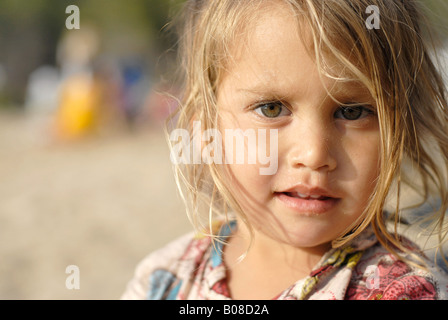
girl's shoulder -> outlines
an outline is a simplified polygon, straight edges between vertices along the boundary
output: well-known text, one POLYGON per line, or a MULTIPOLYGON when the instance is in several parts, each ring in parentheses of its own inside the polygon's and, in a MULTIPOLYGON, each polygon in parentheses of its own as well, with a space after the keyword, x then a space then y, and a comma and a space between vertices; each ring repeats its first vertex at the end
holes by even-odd
POLYGON ((353 271, 352 277, 346 293, 346 299, 361 300, 441 300, 448 299, 448 274, 423 255, 417 246, 409 242, 413 247, 415 253, 414 257, 408 255, 404 256, 398 256, 394 255, 378 243, 365 251, 353 271), (422 260, 416 260, 415 257, 419 257, 422 260), (417 263, 422 263, 425 264, 421 266, 417 263))
POLYGON ((128 283, 126 289, 120 299, 161 299, 168 288, 172 287, 176 281, 190 277, 201 260, 204 254, 210 246, 211 241, 209 237, 199 236, 193 232, 191 232, 181 236, 155 251, 146 256, 136 267, 133 278, 128 283))

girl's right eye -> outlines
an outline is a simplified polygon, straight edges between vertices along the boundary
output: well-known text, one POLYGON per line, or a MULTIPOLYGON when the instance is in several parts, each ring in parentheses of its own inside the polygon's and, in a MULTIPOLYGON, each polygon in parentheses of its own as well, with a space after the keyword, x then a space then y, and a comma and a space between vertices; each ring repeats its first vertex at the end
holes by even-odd
POLYGON ((259 115, 263 117, 270 118, 276 118, 282 116, 287 116, 291 115, 291 111, 287 108, 280 102, 267 102, 269 103, 264 103, 257 105, 254 109, 255 112, 259 115))

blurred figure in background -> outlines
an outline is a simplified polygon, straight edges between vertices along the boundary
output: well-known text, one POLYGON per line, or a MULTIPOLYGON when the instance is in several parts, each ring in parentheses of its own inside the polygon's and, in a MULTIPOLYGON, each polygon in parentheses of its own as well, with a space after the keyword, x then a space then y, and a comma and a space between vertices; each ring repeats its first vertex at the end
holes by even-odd
POLYGON ((145 97, 150 86, 148 77, 145 73, 143 64, 140 59, 133 57, 128 57, 122 64, 121 70, 122 76, 122 109, 124 118, 129 129, 133 130, 139 117, 140 117, 145 97))
POLYGON ((53 114, 57 108, 59 89, 61 79, 59 70, 55 66, 47 65, 42 65, 31 73, 28 79, 28 84, 25 99, 25 107, 28 112, 34 115, 53 114))
POLYGON ((55 132, 57 140, 70 140, 82 137, 93 132, 97 123, 98 111, 100 100, 100 89, 93 75, 91 64, 99 46, 99 42, 98 37, 94 29, 86 27, 74 32, 67 32, 60 43, 58 50, 58 56, 61 69, 61 85, 59 95, 59 103, 55 121, 55 132))
POLYGON ((152 88, 148 94, 144 105, 144 109, 142 113, 140 121, 150 125, 152 127, 158 129, 162 128, 165 124, 166 119, 173 113, 178 106, 179 99, 180 89, 175 86, 171 86, 162 82, 157 84, 152 88))
POLYGON ((100 102, 100 92, 99 84, 95 83, 95 79, 88 73, 80 73, 71 76, 65 80, 61 88, 60 103, 56 116, 56 134, 58 139, 70 140, 82 137, 87 135, 93 133, 98 123, 98 110, 100 102))

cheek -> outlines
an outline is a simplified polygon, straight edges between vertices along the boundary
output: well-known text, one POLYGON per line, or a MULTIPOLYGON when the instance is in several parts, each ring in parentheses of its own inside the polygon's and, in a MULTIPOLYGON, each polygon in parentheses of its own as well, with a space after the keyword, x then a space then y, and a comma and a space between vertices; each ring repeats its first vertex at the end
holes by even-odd
POLYGON ((245 215, 250 216, 251 221, 254 222, 258 220, 258 213, 264 212, 266 209, 266 203, 270 200, 269 177, 261 176, 256 165, 249 165, 229 164, 224 166, 226 173, 225 177, 226 179, 226 183, 234 199, 242 209, 245 215))
POLYGON ((360 172, 364 173, 367 179, 378 176, 379 172, 380 150, 379 143, 379 139, 375 136, 370 139, 366 140, 366 143, 359 147, 357 154, 359 169, 360 172))
POLYGON ((224 156, 223 160, 226 164, 226 171, 229 173, 231 181, 235 181, 244 186, 257 183, 265 177, 260 174, 260 168, 258 156, 258 132, 243 120, 239 119, 231 112, 223 112, 219 122, 219 128, 222 138, 222 148, 224 156))
MULTIPOLYGON (((351 154, 350 158, 354 168, 352 169, 357 173, 353 175, 352 185, 351 187, 353 192, 365 202, 367 201, 374 189, 379 173, 379 162, 380 158, 379 135, 373 134, 369 137, 364 137, 362 144, 353 145, 351 149, 351 154)), ((347 173, 347 177, 351 175, 347 173)))
POLYGON ((270 186, 271 176, 267 175, 260 175, 260 166, 257 164, 227 164, 225 168, 227 178, 230 186, 236 196, 244 196, 238 198, 244 199, 248 195, 255 201, 260 202, 265 200, 270 194, 270 186))
MULTIPOLYGON (((222 148, 224 152, 226 164, 223 164, 223 167, 228 185, 234 197, 245 210, 250 211, 250 208, 258 208, 257 211, 269 198, 270 194, 270 187, 272 175, 263 175, 259 173, 266 167, 266 164, 260 164, 257 157, 253 158, 249 161, 248 155, 258 154, 258 147, 257 140, 252 138, 244 137, 244 143, 239 144, 236 138, 228 134, 227 139, 233 138, 233 143, 226 140, 226 130, 232 131, 237 130, 248 132, 253 129, 245 127, 241 121, 236 122, 235 119, 230 119, 223 117, 220 122, 220 132, 222 132, 222 148)), ((258 133, 254 130, 254 134, 258 133)))

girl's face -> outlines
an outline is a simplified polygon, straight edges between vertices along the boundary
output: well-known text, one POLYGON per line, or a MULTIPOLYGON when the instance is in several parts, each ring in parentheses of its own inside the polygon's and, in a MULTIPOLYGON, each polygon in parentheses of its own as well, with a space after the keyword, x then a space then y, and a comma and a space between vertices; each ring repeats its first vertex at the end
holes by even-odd
POLYGON ((380 136, 374 101, 365 88, 358 84, 333 80, 324 76, 320 77, 317 67, 305 49, 311 49, 312 43, 303 43, 299 38, 296 18, 285 8, 278 7, 260 15, 246 42, 232 58, 226 74, 218 89, 218 104, 220 119, 220 129, 239 129, 244 130, 277 129, 279 139, 268 143, 278 143, 278 169, 273 175, 260 175, 261 164, 228 164, 229 182, 233 193, 254 228, 256 237, 262 235, 270 239, 297 247, 312 247, 325 246, 339 235, 362 214, 375 185, 378 174, 380 136), (340 102, 357 105, 349 108, 342 106, 329 97, 328 92, 340 102))

